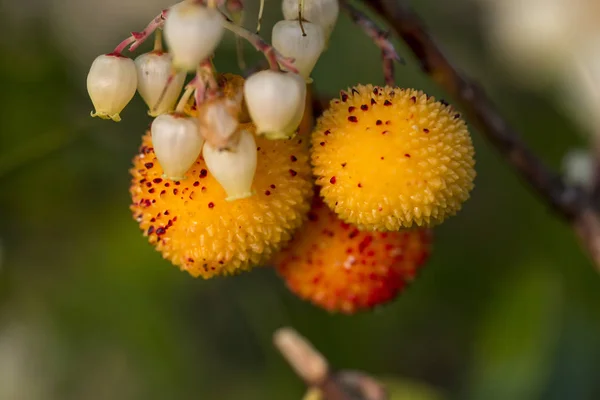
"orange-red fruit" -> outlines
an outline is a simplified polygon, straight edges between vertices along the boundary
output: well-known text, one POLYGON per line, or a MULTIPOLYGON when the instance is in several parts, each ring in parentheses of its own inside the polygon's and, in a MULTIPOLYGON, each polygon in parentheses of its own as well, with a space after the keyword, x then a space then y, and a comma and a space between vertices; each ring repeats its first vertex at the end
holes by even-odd
POLYGON ((361 310, 366 310, 393 300, 416 275, 430 255, 431 231, 427 229, 391 232, 363 232, 339 219, 319 198, 314 203, 309 216, 309 220, 300 230, 286 249, 275 256, 274 265, 293 293, 331 312, 339 312, 351 314, 361 310))

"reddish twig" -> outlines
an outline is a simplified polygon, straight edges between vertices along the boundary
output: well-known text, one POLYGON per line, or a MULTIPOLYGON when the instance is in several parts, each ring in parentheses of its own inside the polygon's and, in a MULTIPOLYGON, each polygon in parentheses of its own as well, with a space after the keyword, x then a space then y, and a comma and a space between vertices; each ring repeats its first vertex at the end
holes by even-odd
POLYGON ((479 130, 503 156, 521 177, 525 179, 533 190, 559 215, 566 219, 575 229, 582 243, 591 256, 600 272, 600 217, 597 211, 591 193, 567 184, 561 175, 554 172, 537 157, 522 141, 519 134, 501 116, 479 85, 472 81, 456 68, 444 55, 420 19, 410 8, 407 1, 399 0, 362 0, 367 4, 401 37, 419 61, 421 69, 457 100, 467 117, 478 126, 479 130))
POLYGON ((139 32, 132 32, 130 36, 122 41, 115 49, 112 53, 120 55, 128 45, 129 47, 129 51, 133 52, 155 31, 163 26, 167 16, 169 10, 165 9, 149 23, 143 31, 139 32))
POLYGON ((272 70, 279 70, 279 66, 292 73, 298 73, 298 71, 294 64, 294 59, 284 56, 273 47, 266 42, 258 35, 247 30, 242 27, 235 24, 230 19, 226 17, 226 21, 223 26, 238 36, 239 36, 245 39, 253 45, 257 51, 263 52, 268 61, 272 70))
POLYGON ((390 40, 388 38, 390 33, 383 30, 379 27, 363 13, 347 2, 347 0, 339 0, 340 7, 347 13, 354 23, 358 25, 373 41, 377 47, 381 50, 384 76, 385 83, 391 86, 395 86, 394 69, 394 62, 398 62, 404 65, 404 60, 399 56, 390 40))

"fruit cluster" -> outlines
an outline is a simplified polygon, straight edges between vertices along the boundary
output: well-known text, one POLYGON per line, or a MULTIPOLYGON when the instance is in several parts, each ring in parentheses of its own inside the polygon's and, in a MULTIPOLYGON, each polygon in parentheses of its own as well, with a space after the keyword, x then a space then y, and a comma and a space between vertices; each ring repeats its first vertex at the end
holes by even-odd
POLYGON ((244 4, 233 0, 185 0, 163 11, 141 32, 134 32, 111 53, 99 56, 91 66, 87 82, 95 116, 116 121, 137 90, 154 118, 133 161, 131 188, 132 212, 150 243, 168 260, 193 276, 206 278, 237 273, 258 265, 273 264, 294 293, 330 311, 350 313, 390 301, 411 281, 430 253, 431 228, 457 212, 469 196, 475 175, 473 146, 464 121, 450 106, 415 90, 358 84, 332 101, 312 131, 298 128, 310 124, 311 110, 306 108, 310 75, 336 23, 339 8, 337 0, 283 0, 284 20, 274 25, 271 45, 233 22, 244 4), (252 43, 268 60, 271 67, 246 77, 216 72, 211 59, 227 28, 252 43), (133 51, 154 33, 154 50, 132 60, 122 54, 127 47, 133 51), (186 85, 187 73, 194 75, 186 85), (169 51, 163 50, 163 36, 169 51))

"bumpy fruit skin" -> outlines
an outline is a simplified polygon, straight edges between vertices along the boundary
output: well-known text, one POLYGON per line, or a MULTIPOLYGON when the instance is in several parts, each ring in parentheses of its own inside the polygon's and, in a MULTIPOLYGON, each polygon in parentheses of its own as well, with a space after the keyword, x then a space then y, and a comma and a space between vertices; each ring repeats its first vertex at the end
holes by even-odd
MULTIPOLYGON (((291 238, 292 232, 301 226, 310 207, 310 200, 313 193, 307 141, 300 138, 282 141, 272 141, 257 137, 258 161, 253 187, 257 194, 248 198, 226 202, 226 193, 208 170, 201 155, 180 182, 162 178, 163 172, 155 156, 150 135, 146 133, 139 154, 133 159, 132 177, 130 191, 132 198, 131 210, 148 240, 167 259, 195 277, 209 278, 218 275, 233 274, 264 262, 277 250, 291 238)), ((248 123, 244 128, 254 133, 255 128, 248 123)))
POLYGON ((317 181, 325 201, 343 220, 365 230, 392 231, 415 226, 433 226, 456 214, 469 197, 474 185, 475 172, 474 148, 465 122, 453 108, 417 90, 367 85, 358 85, 331 102, 330 107, 319 119, 312 136, 312 161, 317 181))
POLYGON ((410 230, 399 232, 361 232, 357 228, 342 221, 318 198, 309 213, 309 221, 296 233, 292 242, 271 261, 292 292, 316 305, 329 311, 350 314, 363 310, 367 310, 393 300, 415 277, 418 270, 429 257, 431 242, 431 232, 427 229, 410 230))

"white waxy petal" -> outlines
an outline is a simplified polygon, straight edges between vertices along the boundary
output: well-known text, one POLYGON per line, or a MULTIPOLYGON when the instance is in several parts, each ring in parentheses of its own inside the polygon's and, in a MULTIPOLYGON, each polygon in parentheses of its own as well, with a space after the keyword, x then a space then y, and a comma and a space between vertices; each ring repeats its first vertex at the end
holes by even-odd
POLYGON ((154 119, 151 128, 152 141, 155 153, 166 177, 173 180, 180 180, 184 178, 185 174, 195 161, 201 152, 204 141, 199 133, 196 119, 187 117, 180 114, 163 114, 154 119))
POLYGON ((223 16, 217 9, 204 6, 200 4, 184 1, 171 7, 164 26, 164 34, 165 40, 173 57, 173 65, 175 69, 189 72, 195 71, 198 65, 212 54, 220 42, 224 33, 223 16))
POLYGON ((308 22, 302 23, 306 36, 303 35, 299 21, 292 21, 284 20, 276 23, 273 28, 272 35, 272 44, 283 56, 294 58, 294 64, 298 70, 300 75, 306 79, 308 83, 312 82, 310 75, 325 47, 325 39, 323 30, 319 25, 308 22))
POLYGON ((129 58, 120 55, 112 54, 107 54, 97 57, 93 62, 87 77, 87 90, 96 111, 91 113, 92 117, 98 117, 115 121, 120 121, 120 113, 131 100, 135 94, 137 86, 137 75, 134 61, 129 58))
MULTIPOLYGON (((322 27, 327 42, 336 24, 339 13, 339 7, 338 0, 303 0, 302 16, 303 20, 309 21, 322 27)), ((297 20, 299 16, 300 0, 282 0, 282 10, 285 20, 297 20)))
POLYGON ((304 113, 306 94, 306 85, 304 79, 297 74, 265 70, 254 74, 245 81, 244 88, 244 95, 249 113, 257 128, 257 133, 272 139, 286 139, 292 137, 301 122, 304 113))
POLYGON ((140 95, 149 108, 149 115, 153 117, 170 112, 173 110, 183 87, 186 75, 184 71, 176 74, 170 83, 160 104, 158 102, 163 91, 169 79, 172 70, 171 66, 172 56, 168 53, 157 51, 152 52, 143 54, 136 58, 135 62, 137 71, 137 89, 140 95))
POLYGON ((208 142, 204 144, 203 151, 203 157, 210 172, 228 194, 226 200, 230 201, 245 198, 252 195, 252 185, 257 163, 257 147, 252 133, 244 130, 240 134, 239 140, 235 148, 228 150, 220 150, 210 145, 208 142))

